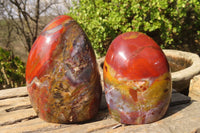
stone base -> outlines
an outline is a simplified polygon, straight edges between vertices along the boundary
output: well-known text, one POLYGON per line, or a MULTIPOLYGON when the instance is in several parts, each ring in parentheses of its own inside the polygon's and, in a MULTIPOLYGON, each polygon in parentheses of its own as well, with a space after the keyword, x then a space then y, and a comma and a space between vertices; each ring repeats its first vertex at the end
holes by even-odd
POLYGON ((200 75, 195 76, 191 81, 190 84, 189 92, 189 96, 194 100, 200 101, 200 75))

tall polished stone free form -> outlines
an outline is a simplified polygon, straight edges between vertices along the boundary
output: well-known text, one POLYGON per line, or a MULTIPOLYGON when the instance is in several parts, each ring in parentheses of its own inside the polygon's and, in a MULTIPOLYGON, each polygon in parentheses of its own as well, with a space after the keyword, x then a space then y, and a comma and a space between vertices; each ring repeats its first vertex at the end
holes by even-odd
POLYGON ((129 124, 141 124, 150 123, 158 120, 162 118, 166 112, 168 108, 170 100, 172 88, 171 87, 171 76, 169 68, 169 65, 165 56, 161 49, 151 38, 144 34, 139 32, 129 32, 120 35, 114 39, 109 48, 105 58, 103 71, 104 77, 104 86, 106 99, 110 114, 116 120, 122 123, 129 124))
POLYGON ((57 17, 50 22, 43 30, 39 36, 34 43, 30 52, 27 63, 26 70, 26 77, 27 87, 30 99, 32 105, 39 117, 46 121, 50 122, 63 123, 73 123, 80 122, 92 119, 97 114, 99 107, 101 96, 102 89, 101 89, 99 72, 97 67, 96 58, 90 42, 81 27, 77 23, 77 22, 70 17, 65 15, 57 17))

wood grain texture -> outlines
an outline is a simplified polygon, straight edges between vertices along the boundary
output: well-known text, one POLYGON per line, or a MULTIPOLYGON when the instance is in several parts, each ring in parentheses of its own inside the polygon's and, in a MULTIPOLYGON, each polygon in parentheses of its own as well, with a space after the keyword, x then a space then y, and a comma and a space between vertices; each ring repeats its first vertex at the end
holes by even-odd
POLYGON ((138 125, 123 125, 112 119, 109 114, 107 109, 100 110, 96 118, 90 121, 84 123, 76 124, 62 124, 48 123, 38 118, 32 107, 27 109, 22 106, 25 105, 30 105, 28 96, 22 97, 18 97, 27 93, 26 87, 22 87, 20 93, 18 88, 9 89, 0 91, 0 95, 6 97, 11 96, 11 92, 13 97, 14 98, 0 99, 0 133, 8 133, 12 132, 19 133, 44 133, 42 132, 49 133, 51 132, 56 133, 113 133, 119 132, 128 133, 134 132, 135 133, 161 133, 159 132, 166 133, 193 133, 200 128, 200 102, 194 101, 190 101, 190 98, 183 95, 174 91, 173 91, 171 103, 169 108, 165 116, 159 121, 150 124, 138 125), (12 108, 14 108, 17 110, 11 110, 8 112, 4 111, 12 108))
POLYGON ((18 87, 20 88, 10 89, 1 90, 0 96, 0 100, 5 99, 19 97, 23 97, 28 96, 28 94, 26 88, 27 87, 18 87))

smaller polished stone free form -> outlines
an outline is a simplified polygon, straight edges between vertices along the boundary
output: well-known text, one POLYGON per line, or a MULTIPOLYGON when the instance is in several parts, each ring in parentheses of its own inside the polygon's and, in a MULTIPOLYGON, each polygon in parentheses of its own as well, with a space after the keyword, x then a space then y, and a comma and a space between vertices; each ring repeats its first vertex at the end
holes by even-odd
POLYGON ((86 121, 91 119, 95 117, 98 111, 102 92, 100 81, 100 77, 96 61, 96 58, 90 42, 82 29, 77 23, 77 22, 70 17, 65 15, 57 17, 50 22, 43 30, 32 46, 28 59, 26 69, 26 79, 27 87, 31 103, 36 112, 40 118, 44 120, 49 122, 64 123, 73 123, 86 121))
POLYGON ((104 85, 106 99, 110 114, 116 120, 122 123, 127 124, 142 124, 154 122, 162 118, 165 114, 168 108, 170 101, 172 88, 171 85, 171 76, 168 62, 163 52, 159 46, 148 36, 142 33, 138 32, 127 32, 116 37, 112 42, 107 52, 103 67, 104 85))

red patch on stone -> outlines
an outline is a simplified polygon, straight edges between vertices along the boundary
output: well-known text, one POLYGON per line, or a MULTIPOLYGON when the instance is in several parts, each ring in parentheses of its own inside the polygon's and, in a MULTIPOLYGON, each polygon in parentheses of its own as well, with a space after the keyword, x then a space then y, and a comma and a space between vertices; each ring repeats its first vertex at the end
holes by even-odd
POLYGON ((130 89, 129 92, 132 98, 136 103, 138 99, 137 98, 137 91, 133 89, 130 89))

